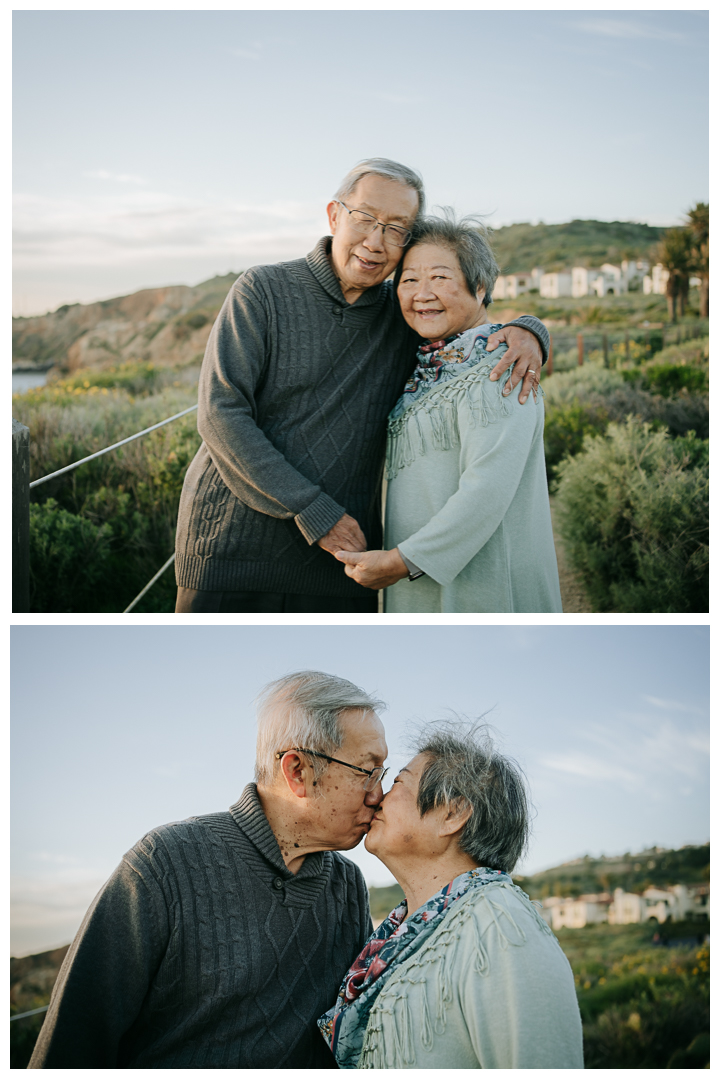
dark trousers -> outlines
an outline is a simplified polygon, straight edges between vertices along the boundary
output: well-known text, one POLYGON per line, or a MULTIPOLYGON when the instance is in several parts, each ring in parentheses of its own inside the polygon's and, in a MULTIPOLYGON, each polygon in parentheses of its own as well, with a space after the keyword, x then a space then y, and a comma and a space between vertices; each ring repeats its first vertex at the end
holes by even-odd
POLYGON ((369 614, 378 612, 378 594, 374 593, 366 598, 342 598, 312 595, 252 592, 195 590, 179 586, 175 613, 338 613, 369 614))

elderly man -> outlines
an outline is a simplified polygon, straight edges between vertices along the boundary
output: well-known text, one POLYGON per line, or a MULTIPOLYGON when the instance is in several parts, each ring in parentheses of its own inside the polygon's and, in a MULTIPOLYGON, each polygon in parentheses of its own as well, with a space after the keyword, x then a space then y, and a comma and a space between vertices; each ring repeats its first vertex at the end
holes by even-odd
POLYGON ((129 851, 93 902, 60 970, 49 1010, 30 1063, 29 1068, 332 1068, 336 1065, 319 1034, 315 1020, 334 1003, 340 981, 372 930, 367 889, 359 867, 336 851, 354 848, 363 838, 382 795, 383 762, 387 754, 383 728, 376 714, 384 705, 345 679, 317 672, 299 672, 266 686, 259 704, 256 777, 229 811, 200 816, 154 829, 129 851))
MULTIPOLYGON (((203 442, 187 473, 180 505, 176 542, 177 612, 377 612, 377 594, 351 580, 333 552, 381 548, 380 496, 387 416, 414 365, 418 336, 404 323, 389 277, 399 262, 416 216, 424 211, 422 179, 410 169, 385 159, 368 159, 349 172, 327 209, 331 231, 304 260, 251 268, 234 283, 210 335, 200 377, 198 426, 203 442)), ((510 347, 496 368, 497 376, 514 362, 513 385, 524 375, 524 400, 539 375, 548 336, 540 321, 525 315, 491 337, 490 348, 505 340, 510 347)))

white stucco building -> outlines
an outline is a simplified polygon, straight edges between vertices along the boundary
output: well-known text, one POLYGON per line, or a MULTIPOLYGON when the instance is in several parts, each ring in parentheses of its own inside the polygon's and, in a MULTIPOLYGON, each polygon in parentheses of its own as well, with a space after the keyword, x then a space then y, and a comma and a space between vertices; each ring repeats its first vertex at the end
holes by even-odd
POLYGON ((560 273, 546 273, 541 275, 540 282, 540 295, 544 298, 549 298, 553 299, 572 295, 572 276, 570 273, 562 272, 560 273))
POLYGON ((652 294, 665 295, 667 283, 669 278, 669 273, 661 264, 657 264, 652 267, 651 273, 643 278, 643 292, 646 294, 652 294))
POLYGON ((665 923, 670 919, 676 921, 709 913, 709 885, 673 885, 664 890, 652 887, 641 894, 626 893, 622 888, 616 888, 613 893, 589 894, 574 898, 549 897, 542 901, 541 914, 554 931, 564 927, 581 928, 589 924, 605 922, 615 925, 647 922, 654 919, 659 923, 665 923))
POLYGON ((549 908, 550 916, 549 922, 553 930, 557 930, 563 927, 574 928, 581 928, 590 923, 607 922, 611 896, 607 894, 588 894, 572 899, 565 899, 549 908))

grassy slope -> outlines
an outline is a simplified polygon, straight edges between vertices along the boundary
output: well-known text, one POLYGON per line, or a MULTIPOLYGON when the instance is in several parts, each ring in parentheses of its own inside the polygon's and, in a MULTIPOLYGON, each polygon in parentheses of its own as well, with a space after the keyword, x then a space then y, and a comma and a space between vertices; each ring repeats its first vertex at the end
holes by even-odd
MULTIPOLYGON (((615 857, 594 859, 588 856, 530 876, 514 874, 513 879, 532 899, 541 899, 553 895, 570 896, 607 891, 620 887, 629 892, 639 892, 651 886, 662 887, 678 883, 691 884, 709 881, 710 845, 706 844, 665 851, 654 849, 635 855, 630 853, 615 857)), ((383 918, 403 898, 399 885, 370 889, 372 918, 383 918)))
POLYGON ((606 261, 618 265, 623 258, 653 258, 654 249, 665 230, 640 223, 626 222, 606 222, 590 220, 575 220, 568 223, 552 225, 513 224, 493 231, 492 242, 496 257, 503 273, 527 272, 535 266, 542 267, 547 272, 557 271, 576 265, 598 267, 606 261))

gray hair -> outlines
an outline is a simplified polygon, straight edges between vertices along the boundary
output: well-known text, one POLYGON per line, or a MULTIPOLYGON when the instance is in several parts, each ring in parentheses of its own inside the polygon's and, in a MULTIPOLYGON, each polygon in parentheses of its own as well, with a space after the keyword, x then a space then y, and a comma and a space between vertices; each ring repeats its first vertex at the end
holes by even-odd
MULTIPOLYGON (((266 784, 272 783, 278 764, 275 753, 296 747, 302 747, 331 755, 343 742, 342 714, 349 710, 358 710, 365 714, 371 711, 378 712, 387 706, 346 679, 316 671, 299 671, 282 677, 266 685, 256 699, 258 731, 256 753, 255 776, 256 782, 266 784)), ((313 761, 316 778, 320 776, 328 766, 320 757, 313 761)))
POLYGON ((510 873, 526 850, 529 836, 530 804, 526 781, 520 765, 496 751, 488 725, 455 719, 437 722, 424 726, 414 741, 414 751, 429 757, 419 782, 417 805, 421 816, 438 807, 446 807, 462 811, 470 807, 472 812, 459 834, 459 848, 478 865, 510 873))
POLYGON ((418 194, 418 216, 422 215, 425 207, 425 195, 422 177, 416 172, 408 167, 389 159, 381 158, 370 158, 360 162, 346 175, 334 196, 335 200, 341 200, 351 195, 360 180, 367 175, 378 175, 405 185, 415 190, 418 194))
POLYGON ((417 219, 413 227, 411 240, 395 272, 395 285, 399 282, 407 252, 420 243, 436 243, 447 247, 456 254, 469 291, 474 296, 481 286, 485 289, 484 305, 492 304, 492 291, 500 271, 489 244, 489 230, 478 215, 467 215, 458 220, 452 207, 440 207, 444 217, 432 216, 417 219))

